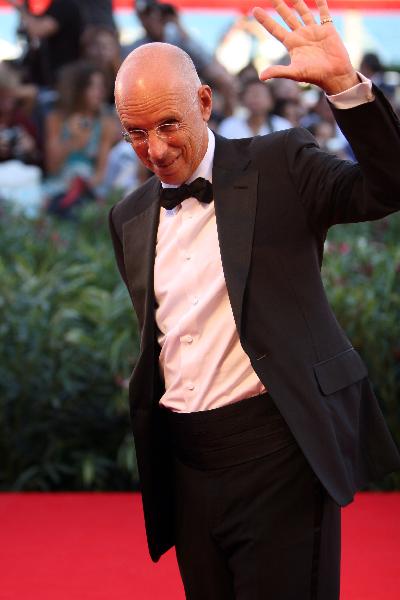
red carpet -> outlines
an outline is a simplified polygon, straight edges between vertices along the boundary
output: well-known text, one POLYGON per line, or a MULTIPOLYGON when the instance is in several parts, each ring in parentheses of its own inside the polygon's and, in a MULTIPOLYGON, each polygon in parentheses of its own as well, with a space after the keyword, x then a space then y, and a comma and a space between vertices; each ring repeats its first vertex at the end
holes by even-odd
MULTIPOLYGON (((177 569, 174 555, 171 551, 155 566, 147 556, 139 495, 127 494, 0 494, 0 600, 183 600, 184 596, 177 569)), ((359 494, 354 504, 343 511, 343 570, 341 600, 400 600, 400 494, 359 494)))

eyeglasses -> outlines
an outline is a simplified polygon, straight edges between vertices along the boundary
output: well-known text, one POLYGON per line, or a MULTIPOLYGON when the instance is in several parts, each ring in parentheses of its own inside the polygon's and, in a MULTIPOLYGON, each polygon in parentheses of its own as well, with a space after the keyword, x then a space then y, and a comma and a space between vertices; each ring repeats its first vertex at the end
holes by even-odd
MULTIPOLYGON (((157 137, 166 142, 172 141, 179 131, 183 124, 182 122, 173 122, 169 123, 163 123, 153 128, 157 136, 157 137)), ((136 146, 142 145, 148 143, 150 130, 138 129, 132 129, 131 131, 122 131, 122 136, 125 141, 136 146)))
POLYGON ((154 130, 158 138, 159 138, 165 142, 172 142, 177 136, 184 123, 186 117, 197 99, 197 96, 193 102, 185 113, 180 121, 177 121, 162 123, 149 130, 141 129, 132 129, 128 131, 122 131, 122 136, 125 141, 135 146, 140 146, 148 143, 150 131, 154 130))

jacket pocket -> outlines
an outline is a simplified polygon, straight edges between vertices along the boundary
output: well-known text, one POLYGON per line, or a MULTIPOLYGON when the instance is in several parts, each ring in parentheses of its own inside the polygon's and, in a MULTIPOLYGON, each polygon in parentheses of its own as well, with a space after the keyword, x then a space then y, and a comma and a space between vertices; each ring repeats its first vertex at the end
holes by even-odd
POLYGON ((349 386, 359 381, 367 376, 367 369, 359 355, 355 349, 351 347, 347 350, 338 354, 331 358, 320 362, 314 365, 314 372, 320 388, 324 395, 329 395, 349 386))

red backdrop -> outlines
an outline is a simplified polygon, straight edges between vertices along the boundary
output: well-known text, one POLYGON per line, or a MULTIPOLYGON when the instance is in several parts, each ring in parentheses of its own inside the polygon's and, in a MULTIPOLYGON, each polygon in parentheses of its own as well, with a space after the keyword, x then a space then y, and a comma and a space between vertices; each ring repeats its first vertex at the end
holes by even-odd
MULTIPOLYGON (((271 7, 270 3, 262 0, 258 3, 257 0, 173 0, 170 2, 179 8, 194 9, 235 9, 242 12, 247 12, 257 5, 264 7, 271 7)), ((331 9, 344 9, 375 10, 387 11, 400 9, 400 0, 327 0, 331 9)), ((28 0, 33 12, 38 13, 42 12, 50 2, 50 0, 28 0)), ((114 9, 123 8, 127 8, 131 9, 134 5, 134 0, 113 0, 114 9)), ((8 6, 7 0, 0 0, 0 7, 8 6)), ((308 4, 314 7, 314 4, 308 0, 308 4)))

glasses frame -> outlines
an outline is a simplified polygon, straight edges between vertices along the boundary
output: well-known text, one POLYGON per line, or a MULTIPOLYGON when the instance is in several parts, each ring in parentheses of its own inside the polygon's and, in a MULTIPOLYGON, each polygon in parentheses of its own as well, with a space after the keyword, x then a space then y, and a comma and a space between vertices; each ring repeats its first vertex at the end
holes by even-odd
POLYGON ((145 129, 135 128, 129 131, 123 129, 121 133, 123 140, 133 146, 142 146, 149 143, 149 135, 151 131, 154 131, 159 139, 168 142, 177 134, 183 125, 186 118, 192 109, 198 97, 196 96, 187 111, 183 115, 179 121, 163 122, 156 126, 148 130, 145 129), (131 136, 133 132, 141 132, 144 136, 142 140, 133 140, 131 136), (163 128, 168 128, 172 128, 170 131, 163 133, 163 128))

